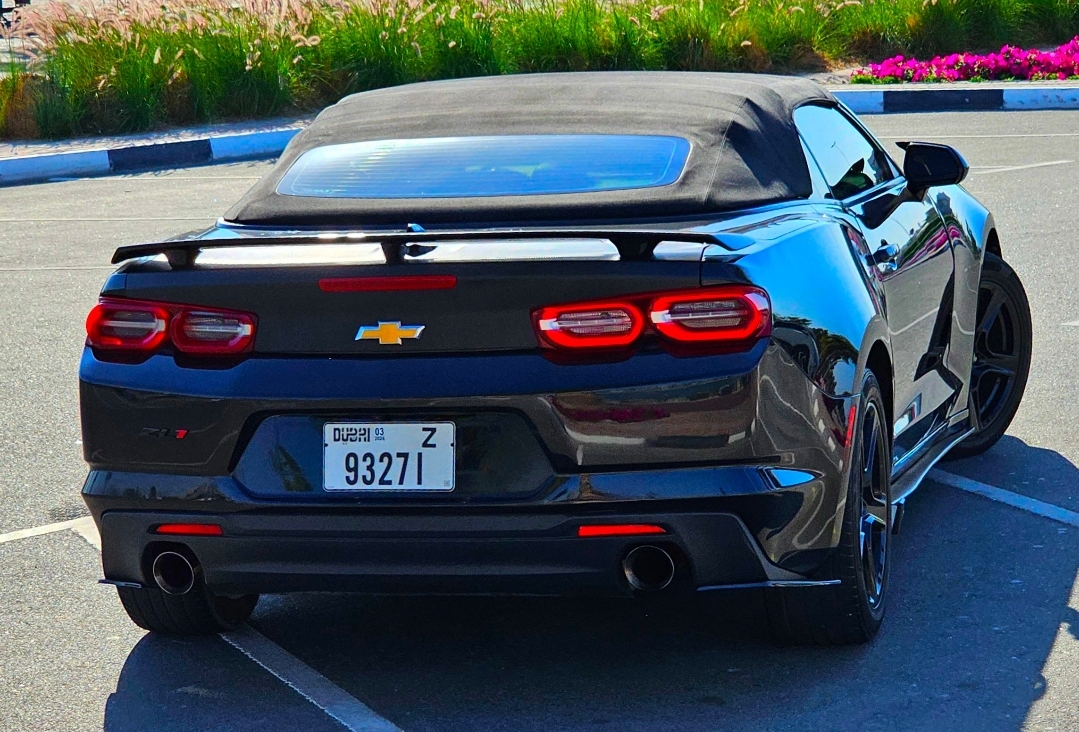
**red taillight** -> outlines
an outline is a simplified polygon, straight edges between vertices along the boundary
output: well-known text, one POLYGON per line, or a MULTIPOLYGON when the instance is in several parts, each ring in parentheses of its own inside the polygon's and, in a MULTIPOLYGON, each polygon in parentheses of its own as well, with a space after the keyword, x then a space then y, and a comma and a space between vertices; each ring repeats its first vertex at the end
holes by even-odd
POLYGON ((641 310, 632 304, 624 302, 600 302, 578 305, 557 306, 541 308, 534 313, 535 324, 541 339, 554 346, 568 348, 618 348, 630 345, 640 336, 644 326, 644 319, 641 310))
POLYGON ((170 339, 177 350, 185 353, 212 355, 232 355, 249 351, 253 345, 256 325, 256 316, 247 313, 205 308, 187 305, 111 298, 101 298, 97 306, 92 309, 86 320, 87 342, 92 348, 148 354, 156 350, 170 339))
POLYGON ((254 317, 248 314, 183 309, 173 321, 172 330, 172 340, 177 349, 185 353, 230 355, 244 352, 250 349, 253 343, 255 326, 254 317))
POLYGON ((171 313, 167 308, 157 304, 132 301, 102 299, 89 313, 86 323, 88 341, 91 346, 102 349, 148 352, 157 349, 167 338, 171 313))
POLYGON ((759 288, 741 285, 730 285, 665 293, 633 295, 619 300, 578 303, 540 308, 532 313, 540 345, 550 348, 579 349, 626 348, 633 345, 647 330, 673 342, 707 347, 748 345, 771 334, 771 310, 768 295, 759 288))
POLYGON ((763 290, 744 286, 727 286, 661 296, 652 301, 649 311, 649 319, 654 329, 662 335, 676 341, 687 342, 721 342, 742 341, 770 334, 771 316, 769 299, 763 290))
POLYGON ((178 523, 176 524, 162 524, 155 529, 155 534, 174 535, 199 536, 219 536, 224 535, 221 526, 214 524, 186 523, 178 523))
POLYGON ((591 537, 609 537, 666 534, 666 530, 660 526, 648 524, 602 524, 600 525, 583 525, 578 528, 577 536, 582 538, 591 537))

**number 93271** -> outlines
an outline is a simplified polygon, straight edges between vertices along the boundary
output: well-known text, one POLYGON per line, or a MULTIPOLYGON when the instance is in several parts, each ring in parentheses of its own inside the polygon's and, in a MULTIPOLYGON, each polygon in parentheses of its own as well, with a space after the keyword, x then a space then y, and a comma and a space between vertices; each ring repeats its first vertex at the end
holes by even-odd
POLYGON ((447 491, 454 488, 455 429, 452 423, 329 423, 324 426, 324 469, 323 488, 328 491, 389 491, 412 490, 447 491))

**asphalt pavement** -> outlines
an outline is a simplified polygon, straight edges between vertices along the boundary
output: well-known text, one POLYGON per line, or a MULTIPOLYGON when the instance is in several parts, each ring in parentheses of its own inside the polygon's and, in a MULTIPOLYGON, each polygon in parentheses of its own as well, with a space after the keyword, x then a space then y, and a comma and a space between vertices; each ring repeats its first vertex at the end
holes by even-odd
MULTIPOLYGON (((877 641, 858 648, 777 648, 765 636, 758 597, 723 595, 684 605, 577 599, 420 599, 314 595, 264 598, 252 627, 295 658, 294 673, 322 674, 328 685, 404 730, 1068 730, 1079 729, 1079 529, 930 481, 911 498, 894 557, 889 614, 877 641)), ((80 454, 76 375, 85 317, 110 269, 108 259, 116 245, 156 239, 208 225, 270 166, 247 163, 7 188, 0 191, 0 441, 0 535, 85 516, 78 492, 85 470, 80 454)), ((173 640, 146 635, 127 620, 111 588, 95 584, 101 573, 96 549, 80 535, 66 530, 0 543, 0 730, 340 730, 346 727, 223 639, 173 640)), ((947 472, 1079 512, 1079 253, 1073 245, 1079 214, 1079 112, 964 113, 864 117, 887 144, 902 139, 940 140, 959 147, 973 167, 968 186, 995 214, 1005 256, 1027 284, 1034 317, 1034 356, 1027 396, 1007 437, 985 456, 942 465, 947 472)))

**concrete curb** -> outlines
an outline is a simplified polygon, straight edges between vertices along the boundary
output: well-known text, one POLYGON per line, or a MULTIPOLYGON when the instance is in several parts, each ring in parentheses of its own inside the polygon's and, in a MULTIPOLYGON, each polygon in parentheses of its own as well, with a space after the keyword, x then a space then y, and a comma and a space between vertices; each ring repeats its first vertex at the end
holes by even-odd
MULTIPOLYGON (((200 138, 149 144, 132 144, 106 149, 78 150, 0 158, 0 186, 47 181, 52 179, 96 176, 153 169, 272 157, 277 157, 300 128, 293 127, 239 133, 213 134, 200 138)), ((833 94, 856 113, 1028 110, 1079 109, 1079 86, 1057 86, 1039 85, 1010 88, 966 86, 959 88, 924 87, 891 89, 878 87, 832 89, 833 94)))
POLYGON ((274 157, 279 156, 300 127, 233 134, 213 135, 208 137, 151 144, 129 145, 106 149, 80 150, 0 158, 0 186, 46 181, 58 178, 85 177, 138 171, 142 170, 274 157))
POLYGON ((908 112, 1035 110, 1066 109, 1079 109, 1079 86, 1022 86, 1015 88, 943 88, 891 89, 872 87, 861 89, 831 89, 832 93, 853 111, 860 114, 908 112))

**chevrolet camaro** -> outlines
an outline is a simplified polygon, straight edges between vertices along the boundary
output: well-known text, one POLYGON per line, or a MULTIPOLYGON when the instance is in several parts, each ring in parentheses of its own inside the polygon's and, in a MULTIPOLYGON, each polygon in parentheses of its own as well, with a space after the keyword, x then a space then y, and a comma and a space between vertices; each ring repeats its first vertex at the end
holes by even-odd
POLYGON ((222 632, 247 621, 261 593, 336 591, 388 594, 582 594, 686 597, 737 590, 761 593, 770 626, 781 642, 855 644, 874 637, 885 613, 894 543, 907 498, 944 454, 972 455, 992 447, 1008 426, 1023 396, 1031 352, 1031 317, 1022 284, 1004 259, 993 216, 960 185, 969 166, 950 146, 906 141, 889 151, 830 93, 807 80, 734 74, 614 72, 511 76, 417 84, 356 94, 330 107, 293 139, 273 168, 210 230, 119 248, 88 326, 79 375, 84 453, 90 469, 82 493, 101 531, 104 575, 135 624, 176 635, 222 632))

